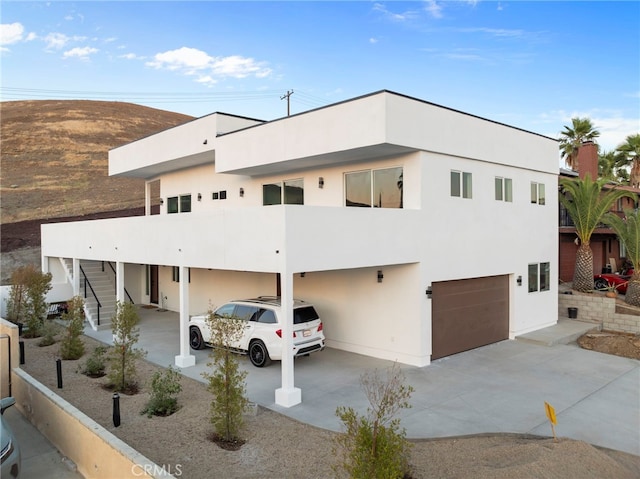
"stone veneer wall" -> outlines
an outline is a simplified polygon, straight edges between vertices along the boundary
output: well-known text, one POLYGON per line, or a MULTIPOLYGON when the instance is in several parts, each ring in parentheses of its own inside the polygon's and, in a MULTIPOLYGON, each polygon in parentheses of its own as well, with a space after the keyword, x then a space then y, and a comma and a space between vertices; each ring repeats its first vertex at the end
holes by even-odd
MULTIPOLYGON (((568 307, 578 307, 577 320, 598 323, 602 323, 602 328, 606 330, 640 334, 640 309, 638 312, 639 315, 616 313, 616 306, 617 300, 614 298, 608 298, 602 294, 598 293, 582 293, 571 290, 571 294, 559 294, 559 317, 568 317, 568 307)), ((629 309, 634 309, 633 307, 624 305, 629 309)))

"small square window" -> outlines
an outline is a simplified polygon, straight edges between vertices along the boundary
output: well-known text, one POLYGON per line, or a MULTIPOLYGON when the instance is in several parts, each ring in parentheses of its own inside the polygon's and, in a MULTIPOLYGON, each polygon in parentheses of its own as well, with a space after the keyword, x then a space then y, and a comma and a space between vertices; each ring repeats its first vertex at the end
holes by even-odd
POLYGON ((217 192, 213 192, 212 195, 212 200, 218 200, 219 198, 219 193, 217 192))
POLYGON ((495 177, 495 199, 499 201, 512 202, 512 179, 509 178, 495 177))
POLYGON ((220 200, 223 200, 227 198, 227 191, 225 190, 223 190, 219 192, 219 196, 220 200))
POLYGON ((545 185, 541 183, 531 182, 531 203, 534 204, 545 205, 546 201, 545 192, 545 185))

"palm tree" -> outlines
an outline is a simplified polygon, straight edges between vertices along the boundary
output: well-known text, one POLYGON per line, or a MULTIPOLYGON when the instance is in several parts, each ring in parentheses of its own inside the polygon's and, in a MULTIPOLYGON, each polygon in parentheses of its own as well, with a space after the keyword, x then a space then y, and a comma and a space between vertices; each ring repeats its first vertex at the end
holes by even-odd
POLYGON ((560 140, 559 147, 562 152, 566 164, 575 171, 577 171, 577 159, 579 147, 584 143, 590 141, 594 141, 600 134, 594 126, 589 118, 572 118, 572 128, 566 125, 560 135, 560 140))
POLYGON ((624 143, 617 147, 616 152, 620 154, 624 159, 624 165, 631 165, 630 182, 631 186, 636 187, 640 187, 640 134, 635 134, 627 136, 625 143, 624 143))
POLYGON ((579 247, 576 253, 576 261, 574 273, 573 289, 582 292, 589 292, 593 290, 593 253, 590 246, 590 239, 595 229, 602 221, 605 214, 609 211, 619 198, 634 195, 630 192, 616 189, 602 190, 607 180, 592 180, 588 173, 584 179, 574 179, 564 178, 560 180, 561 192, 559 199, 573 220, 580 243, 579 247))
POLYGON ((626 209, 624 211, 625 218, 622 218, 611 212, 607 213, 604 218, 604 221, 611 226, 625 246, 627 253, 627 258, 633 265, 634 272, 629 281, 625 298, 625 302, 634 306, 640 306, 640 218, 638 210, 626 209))
POLYGON ((628 173, 624 168, 627 163, 625 156, 617 151, 609 151, 598 155, 598 176, 601 178, 613 181, 624 183, 628 181, 628 173))

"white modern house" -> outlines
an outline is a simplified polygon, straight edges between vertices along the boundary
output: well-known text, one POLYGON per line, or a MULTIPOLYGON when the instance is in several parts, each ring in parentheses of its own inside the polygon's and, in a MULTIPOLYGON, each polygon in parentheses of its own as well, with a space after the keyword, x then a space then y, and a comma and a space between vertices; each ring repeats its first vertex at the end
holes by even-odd
MULTIPOLYGON (((557 320, 558 229, 557 187, 558 147, 554 139, 389 91, 382 91, 267 123, 217 112, 112 150, 109 155, 109 175, 138 177, 146 179, 146 216, 42 225, 42 267, 53 274, 52 300, 63 300, 92 288, 98 291, 99 273, 113 276, 110 293, 94 291, 103 311, 98 321, 92 292, 87 294, 91 324, 98 329, 108 323, 108 302, 116 298, 180 312, 178 367, 194 365, 188 341, 188 317, 230 300, 266 295, 281 296, 291 328, 293 296, 312 302, 322 318, 328 347, 424 367, 436 359, 555 324, 557 320), (160 214, 151 214, 151 206, 159 190, 160 214)), ((282 360, 282 387, 276 391, 276 404, 291 406, 301 402, 300 390, 294 386, 293 357, 282 360)))

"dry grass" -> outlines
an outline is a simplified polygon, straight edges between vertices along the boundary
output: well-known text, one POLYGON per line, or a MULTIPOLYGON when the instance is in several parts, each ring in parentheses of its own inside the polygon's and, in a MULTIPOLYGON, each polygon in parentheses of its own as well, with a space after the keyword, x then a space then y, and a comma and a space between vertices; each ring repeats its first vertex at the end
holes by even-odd
POLYGON ((1 224, 30 220, 72 216, 144 206, 144 180, 108 177, 108 150, 190 120, 189 116, 128 103, 66 100, 44 100, 0 102, 0 135, 2 170, 0 181, 0 192, 2 196, 1 224))

